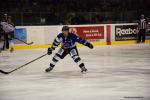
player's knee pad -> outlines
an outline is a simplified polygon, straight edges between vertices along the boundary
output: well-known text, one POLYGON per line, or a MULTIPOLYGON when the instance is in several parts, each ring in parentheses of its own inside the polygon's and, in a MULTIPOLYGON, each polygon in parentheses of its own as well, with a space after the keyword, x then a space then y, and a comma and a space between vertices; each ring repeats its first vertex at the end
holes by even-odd
POLYGON ((58 52, 57 51, 57 55, 58 55, 62 56, 65 52, 65 50, 61 48, 60 48, 58 52))

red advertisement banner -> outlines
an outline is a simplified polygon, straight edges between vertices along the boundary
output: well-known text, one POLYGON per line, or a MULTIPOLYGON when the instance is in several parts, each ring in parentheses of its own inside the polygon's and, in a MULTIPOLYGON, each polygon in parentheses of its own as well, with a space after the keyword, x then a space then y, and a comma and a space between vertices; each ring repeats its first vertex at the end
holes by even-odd
POLYGON ((100 39, 104 39, 104 26, 87 26, 85 27, 73 27, 71 28, 71 32, 75 33, 79 36, 85 39, 90 40, 100 39))

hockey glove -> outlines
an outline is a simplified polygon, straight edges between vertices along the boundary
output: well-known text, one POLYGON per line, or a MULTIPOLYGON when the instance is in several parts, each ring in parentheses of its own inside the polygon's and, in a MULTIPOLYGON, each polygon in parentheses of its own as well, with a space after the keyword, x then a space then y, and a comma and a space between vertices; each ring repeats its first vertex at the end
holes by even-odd
POLYGON ((49 55, 53 54, 52 53, 52 49, 50 48, 48 48, 47 53, 49 55))

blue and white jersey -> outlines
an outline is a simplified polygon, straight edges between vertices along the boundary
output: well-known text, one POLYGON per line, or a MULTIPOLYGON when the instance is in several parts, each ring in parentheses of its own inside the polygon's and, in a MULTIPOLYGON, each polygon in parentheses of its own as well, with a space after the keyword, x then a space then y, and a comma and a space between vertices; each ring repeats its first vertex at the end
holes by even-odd
POLYGON ((89 42, 84 39, 79 37, 72 33, 69 33, 68 36, 65 37, 63 34, 64 33, 59 33, 53 42, 52 47, 52 49, 55 49, 60 43, 62 46, 62 48, 66 48, 64 49, 75 47, 76 46, 76 42, 77 42, 86 46, 89 46, 91 44, 89 42))

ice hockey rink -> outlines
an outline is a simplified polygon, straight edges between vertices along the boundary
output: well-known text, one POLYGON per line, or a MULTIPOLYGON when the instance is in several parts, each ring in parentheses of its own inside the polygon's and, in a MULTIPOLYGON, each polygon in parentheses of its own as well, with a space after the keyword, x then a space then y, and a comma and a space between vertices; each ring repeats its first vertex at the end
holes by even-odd
MULTIPOLYGON (((82 47, 78 48, 80 56, 85 64, 88 70, 87 74, 81 74, 79 67, 72 60, 69 55, 58 63, 57 64, 52 72, 48 73, 44 71, 48 66, 49 68, 49 63, 53 56, 57 51, 56 49, 52 55, 48 55, 22 68, 17 70, 14 72, 7 75, 0 73, 0 100, 61 100, 150 100, 150 44, 130 44, 132 45, 108 46, 97 46, 92 50, 86 47, 82 47)), ((38 57, 46 53, 48 51, 45 49, 35 49, 30 50, 16 50, 13 54, 8 51, 3 51, 0 55, 0 69, 6 71, 10 71, 38 57)))

